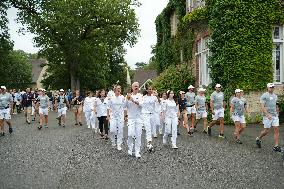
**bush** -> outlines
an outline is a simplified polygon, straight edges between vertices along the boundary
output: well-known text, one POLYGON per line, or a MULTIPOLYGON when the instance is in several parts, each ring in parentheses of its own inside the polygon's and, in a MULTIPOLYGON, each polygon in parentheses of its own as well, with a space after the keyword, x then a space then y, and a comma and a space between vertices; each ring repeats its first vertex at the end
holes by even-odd
POLYGON ((191 84, 194 85, 195 81, 194 77, 192 74, 191 70, 185 65, 179 65, 175 66, 171 66, 169 67, 163 72, 153 81, 153 85, 156 90, 160 93, 168 90, 172 90, 178 94, 180 90, 182 90, 187 91, 187 87, 191 84))

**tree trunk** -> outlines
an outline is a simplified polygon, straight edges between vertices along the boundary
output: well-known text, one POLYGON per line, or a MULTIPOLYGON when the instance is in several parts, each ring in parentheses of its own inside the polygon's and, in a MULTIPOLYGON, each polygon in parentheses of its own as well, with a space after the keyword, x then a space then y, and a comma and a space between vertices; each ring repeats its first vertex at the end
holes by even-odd
POLYGON ((70 75, 71 85, 71 89, 72 91, 79 90, 80 90, 80 81, 77 75, 76 70, 77 70, 76 67, 76 63, 75 61, 71 61, 70 64, 70 75))

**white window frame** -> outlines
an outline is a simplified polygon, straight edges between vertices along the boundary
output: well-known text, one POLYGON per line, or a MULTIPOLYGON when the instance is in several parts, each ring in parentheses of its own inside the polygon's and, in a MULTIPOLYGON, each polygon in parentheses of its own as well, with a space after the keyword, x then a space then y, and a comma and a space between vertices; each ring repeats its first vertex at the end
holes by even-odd
POLYGON ((279 84, 283 84, 284 82, 284 47, 283 49, 284 43, 284 39, 283 41, 284 35, 284 26, 275 26, 274 25, 272 33, 273 43, 273 50, 272 55, 273 53, 273 75, 274 83, 279 84), (276 73, 276 63, 275 65, 276 59, 276 52, 274 48, 276 44, 280 45, 280 66, 279 73, 280 77, 279 79, 281 80, 276 80, 278 79, 276 73), (279 38, 274 38, 274 29, 277 27, 279 28, 279 38))
POLYGON ((187 13, 189 13, 193 11, 193 10, 198 8, 206 6, 205 5, 205 0, 188 0, 186 1, 186 5, 187 13))
POLYGON ((201 38, 197 43, 195 56, 196 58, 196 63, 198 64, 199 68, 199 85, 202 86, 208 86, 212 81, 210 77, 210 70, 208 62, 208 58, 210 53, 208 46, 209 41, 210 43, 210 38, 208 37, 204 37, 206 38, 201 38))

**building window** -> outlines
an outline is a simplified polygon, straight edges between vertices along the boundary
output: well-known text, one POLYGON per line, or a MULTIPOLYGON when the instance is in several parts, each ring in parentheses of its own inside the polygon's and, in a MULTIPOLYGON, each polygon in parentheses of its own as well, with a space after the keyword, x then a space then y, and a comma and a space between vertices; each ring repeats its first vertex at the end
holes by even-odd
POLYGON ((204 7, 205 5, 205 0, 187 0, 186 3, 187 12, 189 13, 191 12, 195 9, 196 9, 200 7, 204 7))
POLYGON ((201 85, 208 86, 211 82, 210 74, 209 61, 208 62, 209 56, 209 51, 208 44, 210 40, 210 38, 206 37, 207 38, 202 38, 197 42, 196 51, 196 55, 195 53, 196 58, 196 62, 199 66, 199 85, 201 85))
POLYGON ((170 19, 171 29, 171 36, 174 37, 176 35, 177 31, 178 21, 177 17, 176 12, 172 12, 174 13, 172 14, 170 19))
POLYGON ((283 52, 283 38, 284 34, 283 31, 283 26, 276 26, 274 27, 273 28, 273 60, 274 78, 274 82, 277 83, 284 83, 284 71, 283 52))

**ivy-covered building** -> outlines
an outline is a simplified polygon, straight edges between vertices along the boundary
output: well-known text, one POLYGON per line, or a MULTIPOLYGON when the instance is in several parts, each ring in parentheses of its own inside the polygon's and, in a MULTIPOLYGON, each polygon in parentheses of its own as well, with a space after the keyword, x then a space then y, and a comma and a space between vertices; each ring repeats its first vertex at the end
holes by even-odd
POLYGON ((196 80, 195 86, 203 85, 207 86, 211 84, 220 83, 230 90, 237 88, 241 88, 247 91, 255 91, 265 89, 266 83, 273 81, 279 88, 283 87, 284 81, 284 32, 283 21, 284 11, 282 1, 278 0, 262 1, 264 0, 242 0, 238 1, 230 0, 170 0, 167 7, 163 11, 156 19, 157 40, 156 49, 156 56, 158 68, 158 72, 163 72, 169 65, 178 64, 187 64, 189 69, 191 69, 196 80))

